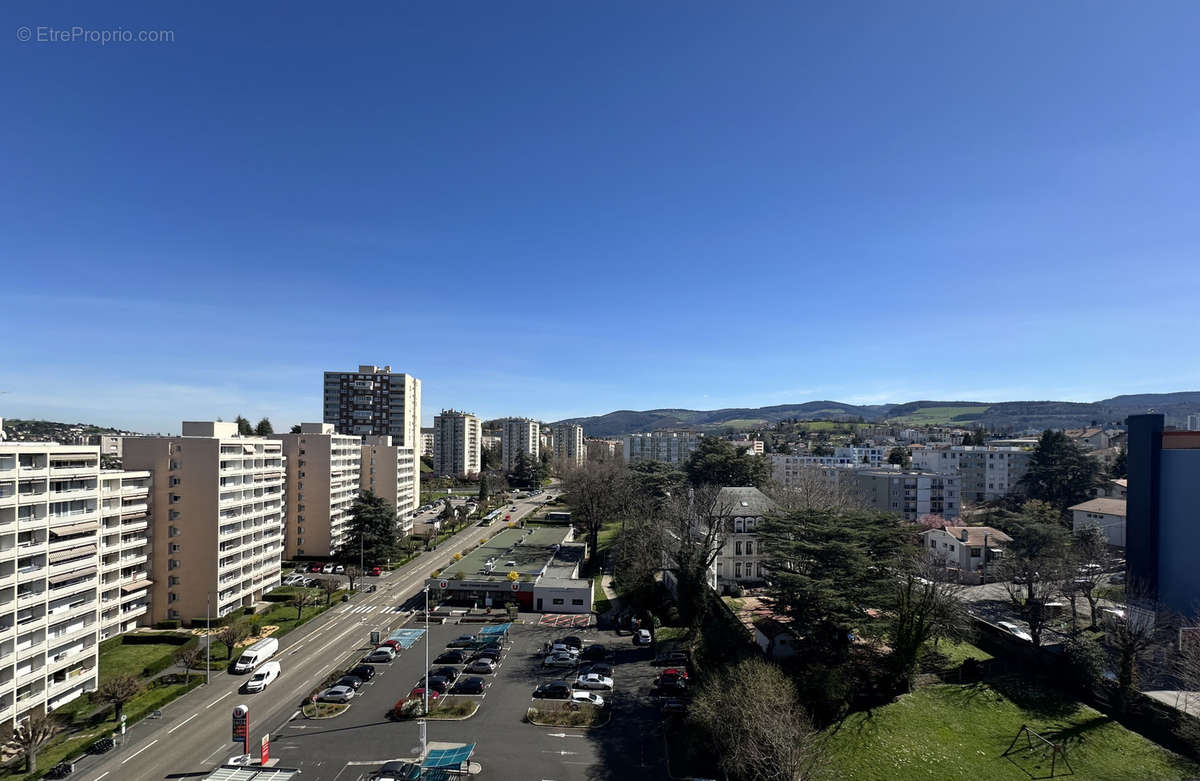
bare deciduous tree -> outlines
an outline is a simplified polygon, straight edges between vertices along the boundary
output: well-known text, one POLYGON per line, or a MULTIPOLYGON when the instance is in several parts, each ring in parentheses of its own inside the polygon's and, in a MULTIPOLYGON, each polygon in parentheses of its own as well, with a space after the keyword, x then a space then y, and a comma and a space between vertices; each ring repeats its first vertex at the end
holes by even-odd
POLYGON ((293 595, 289 603, 297 609, 297 622, 302 618, 302 612, 305 607, 314 603, 315 599, 315 595, 308 589, 304 588, 300 588, 293 595))
POLYGON ((1073 557, 1077 566, 1077 572, 1073 574, 1071 589, 1076 591, 1088 601, 1090 609, 1090 625, 1094 627, 1098 622, 1098 607, 1101 586, 1106 582, 1107 572, 1111 568, 1114 558, 1109 548, 1105 534, 1098 529, 1086 529, 1076 534, 1072 544, 1073 557))
POLYGON ((1001 568, 1006 590, 1013 606, 1029 626, 1029 631, 1034 647, 1040 647, 1043 631, 1051 619, 1045 606, 1063 591, 1063 583, 1070 577, 1072 568, 1067 562, 1067 533, 1060 524, 1031 518, 1011 523, 1013 540, 1007 547, 1001 568))
POLYGON ((197 647, 183 646, 174 653, 173 658, 176 664, 184 669, 185 680, 190 678, 190 674, 191 670, 199 666, 199 662, 201 655, 201 650, 197 647))
POLYGON ((769 485, 765 492, 785 511, 849 509, 861 509, 863 505, 861 500, 848 483, 844 484, 839 477, 839 470, 827 469, 815 465, 802 467, 789 477, 787 486, 777 483, 769 485))
POLYGON ((1147 589, 1134 582, 1129 582, 1124 596, 1114 600, 1114 609, 1106 612, 1101 621, 1106 633, 1106 642, 1113 650, 1116 657, 1118 693, 1124 703, 1136 687, 1139 677, 1139 666, 1144 654, 1160 640, 1160 632, 1166 628, 1161 620, 1165 614, 1147 589))
POLYGON ((582 523, 587 532, 590 549, 593 553, 597 550, 599 532, 605 523, 623 519, 627 516, 632 495, 632 483, 625 469, 619 463, 609 461, 605 462, 588 462, 564 475, 563 485, 570 501, 573 521, 582 523))
POLYGON ((922 551, 900 561, 890 609, 890 632, 891 658, 899 680, 904 690, 910 689, 922 647, 929 641, 936 638, 954 639, 965 635, 969 624, 967 614, 961 600, 961 586, 949 579, 950 572, 934 554, 922 551))
POLYGON ((816 777, 822 758, 820 739, 808 715, 800 705, 795 686, 776 666, 760 659, 750 659, 710 676, 699 689, 690 709, 689 719, 710 736, 718 749, 722 768, 729 774, 750 781, 805 781, 816 777))
POLYGON ((344 576, 347 578, 350 591, 354 591, 356 582, 363 577, 364 573, 362 569, 355 565, 345 566, 344 576))
POLYGON ((142 682, 134 676, 121 673, 101 683, 93 695, 94 701, 113 706, 114 720, 120 721, 124 705, 134 698, 142 689, 142 682))
POLYGON ((36 770, 38 752, 60 731, 60 725, 52 716, 32 712, 14 726, 7 727, 4 736, 4 743, 14 754, 24 757, 26 773, 33 774, 36 770))
POLYGON ((327 607, 331 603, 333 595, 340 589, 340 584, 336 578, 327 578, 320 581, 320 587, 325 595, 327 607))
POLYGON ((664 570, 672 574, 675 580, 675 596, 683 622, 691 628, 703 622, 707 610, 712 566, 724 545, 729 534, 728 521, 734 508, 720 506, 719 487, 705 485, 688 489, 684 493, 671 496, 663 508, 663 530, 664 570))
POLYGON ((226 646, 228 659, 232 659, 235 647, 248 636, 248 631, 244 624, 238 622, 234 622, 221 627, 212 637, 226 646))

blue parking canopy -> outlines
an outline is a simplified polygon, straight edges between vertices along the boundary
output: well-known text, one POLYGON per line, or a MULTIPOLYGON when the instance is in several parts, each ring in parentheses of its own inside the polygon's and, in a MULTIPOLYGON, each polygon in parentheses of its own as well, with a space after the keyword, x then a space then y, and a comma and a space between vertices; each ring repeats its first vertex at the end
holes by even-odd
POLYGON ((444 768, 461 767, 463 763, 468 761, 475 747, 474 743, 446 749, 436 749, 430 750, 421 764, 423 768, 444 768))
POLYGON ((477 635, 489 637, 492 636, 503 635, 507 633, 512 624, 510 623, 506 623, 497 625, 484 627, 479 630, 477 635))
POLYGON ((394 631, 389 635, 388 639, 398 641, 402 648, 407 649, 411 648, 424 634, 426 630, 422 629, 402 628, 394 631))

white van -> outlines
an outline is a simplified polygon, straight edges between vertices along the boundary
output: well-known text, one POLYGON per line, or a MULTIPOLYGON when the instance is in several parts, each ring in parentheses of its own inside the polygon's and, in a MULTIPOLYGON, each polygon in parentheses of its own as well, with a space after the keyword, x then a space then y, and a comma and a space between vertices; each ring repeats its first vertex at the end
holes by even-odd
POLYGON ((247 673, 274 655, 278 651, 279 641, 275 638, 265 638, 244 651, 233 667, 233 673, 247 673))
POLYGON ((281 667, 279 663, 274 661, 270 661, 263 664, 255 670, 251 678, 245 683, 244 688, 246 692, 260 692, 264 689, 280 675, 281 671, 281 667))

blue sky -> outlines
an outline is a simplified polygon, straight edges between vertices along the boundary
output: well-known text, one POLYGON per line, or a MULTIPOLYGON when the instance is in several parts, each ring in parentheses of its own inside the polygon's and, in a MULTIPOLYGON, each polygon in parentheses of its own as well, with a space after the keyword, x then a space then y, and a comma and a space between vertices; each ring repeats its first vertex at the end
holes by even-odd
POLYGON ((0 366, 0 415, 89 421, 146 430, 176 430, 180 419, 269 415, 278 425, 318 418, 322 370, 385 362, 423 379, 425 419, 444 406, 552 419, 628 408, 758 406, 823 398, 864 403, 930 398, 1095 400, 1119 393, 1200 389, 1200 258, 1200 6, 1190 2, 1090 2, 1038 3, 567 2, 127 4, 14 3, 4 5, 0 127, 0 310, 8 333, 0 366), (38 42, 39 28, 173 30, 174 43, 38 42))

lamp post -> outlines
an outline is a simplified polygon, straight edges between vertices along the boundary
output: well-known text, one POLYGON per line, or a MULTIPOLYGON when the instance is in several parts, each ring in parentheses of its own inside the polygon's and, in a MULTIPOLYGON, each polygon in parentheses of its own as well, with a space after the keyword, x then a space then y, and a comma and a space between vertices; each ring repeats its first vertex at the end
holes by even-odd
POLYGON ((211 672, 211 592, 206 594, 206 666, 205 685, 210 684, 211 672))
POLYGON ((425 599, 425 633, 426 637, 425 648, 425 666, 426 670, 425 683, 423 690, 424 705, 423 710, 425 717, 423 721, 421 730, 422 748, 421 757, 423 761, 427 754, 427 721, 429 697, 429 632, 428 628, 429 624, 428 620, 429 612, 429 587, 427 583, 424 589, 425 599))

